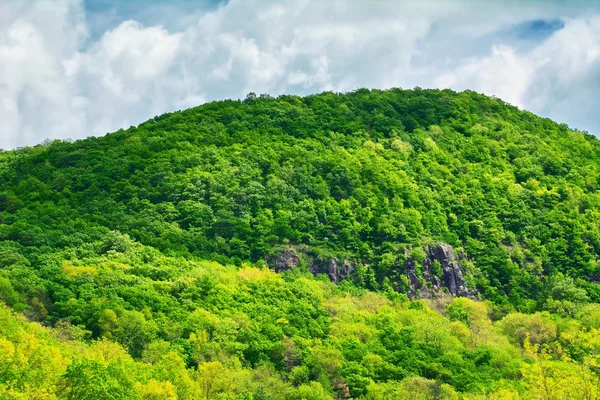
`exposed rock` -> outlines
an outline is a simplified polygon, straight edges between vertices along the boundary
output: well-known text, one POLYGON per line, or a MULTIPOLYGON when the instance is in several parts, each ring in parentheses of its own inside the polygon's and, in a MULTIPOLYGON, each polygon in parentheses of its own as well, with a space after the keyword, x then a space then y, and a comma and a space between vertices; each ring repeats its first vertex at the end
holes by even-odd
POLYGON ((409 284, 412 288, 416 289, 421 287, 421 283, 416 273, 416 263, 414 259, 415 258, 409 257, 405 263, 404 266, 408 279, 409 284))
POLYGON ((426 257, 423 263, 422 274, 422 279, 419 279, 416 263, 413 257, 409 255, 403 267, 408 279, 410 287, 409 296, 414 297, 429 298, 434 297, 445 290, 450 294, 454 296, 463 296, 472 297, 475 293, 467 288, 464 278, 464 272, 459 260, 455 256, 454 249, 449 245, 441 243, 434 246, 425 248, 426 257), (435 261, 439 263, 441 270, 441 279, 432 272, 435 261))
MULTIPOLYGON (((460 296, 471 297, 475 296, 476 292, 468 288, 464 279, 464 272, 459 259, 455 255, 454 249, 448 244, 441 243, 434 246, 424 248, 425 258, 422 264, 418 266, 414 258, 409 253, 405 254, 405 261, 403 265, 397 267, 397 271, 402 274, 406 274, 409 286, 409 298, 431 298, 436 297, 446 292, 454 296, 460 296)), ((295 246, 280 249, 274 257, 270 258, 268 262, 276 272, 289 270, 305 264, 313 275, 326 274, 332 282, 337 283, 352 275, 358 264, 350 260, 333 257, 329 258, 318 255, 305 247, 295 246)))
POLYGON ((311 272, 315 275, 321 273, 325 273, 333 283, 338 283, 351 274, 357 266, 357 264, 344 259, 341 263, 338 258, 333 257, 327 261, 316 259, 312 259, 309 267, 311 272))
POLYGON ((300 265, 300 259, 295 249, 291 248, 282 248, 276 256, 270 259, 269 262, 273 266, 275 271, 279 272, 292 269, 300 265))
POLYGON ((463 270, 459 262, 455 259, 454 250, 451 246, 444 244, 439 244, 431 249, 430 250, 432 256, 441 263, 443 273, 443 277, 446 287, 451 294, 455 296, 459 296, 468 295, 468 291, 463 276, 463 270))
POLYGON ((320 274, 326 274, 333 283, 338 283, 351 274, 357 266, 357 264, 345 259, 341 261, 337 257, 327 258, 321 257, 302 247, 289 247, 280 249, 277 255, 269 259, 268 262, 273 268, 277 272, 294 269, 300 265, 303 259, 311 273, 315 275, 320 274))

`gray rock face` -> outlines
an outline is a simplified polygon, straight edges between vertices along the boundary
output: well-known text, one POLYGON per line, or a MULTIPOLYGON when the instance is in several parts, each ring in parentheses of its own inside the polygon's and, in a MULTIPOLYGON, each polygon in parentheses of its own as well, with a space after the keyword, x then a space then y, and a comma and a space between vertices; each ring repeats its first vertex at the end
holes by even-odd
POLYGON ((357 264, 346 260, 341 261, 337 258, 333 257, 326 262, 323 260, 315 259, 311 260, 309 267, 311 273, 315 275, 321 273, 325 273, 333 283, 338 283, 351 274, 357 266, 357 264))
POLYGON ((423 262, 422 275, 422 279, 418 278, 416 262, 413 257, 409 256, 403 267, 407 276, 410 287, 409 296, 414 297, 431 298, 445 290, 450 294, 454 296, 465 296, 472 297, 475 293, 467 288, 464 278, 464 271, 459 261, 455 256, 454 249, 449 245, 442 243, 434 246, 425 248, 426 257, 423 262), (439 263, 441 270, 441 276, 436 276, 433 270, 435 262, 439 263))
POLYGON ((308 249, 304 248, 289 247, 281 249, 276 255, 268 260, 268 262, 276 272, 290 270, 297 267, 301 264, 301 260, 304 260, 310 271, 313 275, 322 274, 326 274, 333 283, 338 283, 351 274, 357 266, 357 264, 346 259, 342 260, 335 258, 323 258, 311 253, 308 249))
MULTIPOLYGON (((454 296, 474 297, 476 292, 468 288, 464 279, 464 272, 459 260, 455 255, 454 249, 449 245, 441 243, 434 246, 424 248, 426 256, 422 265, 417 265, 416 261, 410 254, 406 254, 406 262, 402 265, 398 265, 396 271, 407 276, 409 287, 408 295, 412 298, 432 298, 446 292, 454 296)), ((347 259, 329 258, 323 258, 304 247, 289 247, 280 249, 274 257, 270 258, 268 262, 276 272, 289 270, 305 264, 313 275, 326 274, 332 282, 337 283, 352 275, 358 264, 347 259)))
POLYGON ((269 260, 269 264, 273 265, 275 271, 279 272, 292 269, 300 265, 300 259, 296 251, 292 248, 285 248, 281 249, 277 256, 269 260))

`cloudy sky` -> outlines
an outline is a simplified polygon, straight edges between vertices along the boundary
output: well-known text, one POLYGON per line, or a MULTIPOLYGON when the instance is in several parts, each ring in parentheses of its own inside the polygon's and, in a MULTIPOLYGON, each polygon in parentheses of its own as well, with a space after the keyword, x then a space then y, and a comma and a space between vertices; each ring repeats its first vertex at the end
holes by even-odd
POLYGON ((177 0, 0 0, 0 149, 36 144, 47 138, 74 139, 98 135, 135 125, 164 112, 192 107, 208 101, 229 98, 243 98, 248 92, 309 94, 326 90, 349 91, 361 87, 378 88, 403 87, 470 89, 497 96, 517 106, 600 136, 600 0, 535 1, 423 0, 416 1, 306 0, 283 1, 255 0, 207 1, 177 0))

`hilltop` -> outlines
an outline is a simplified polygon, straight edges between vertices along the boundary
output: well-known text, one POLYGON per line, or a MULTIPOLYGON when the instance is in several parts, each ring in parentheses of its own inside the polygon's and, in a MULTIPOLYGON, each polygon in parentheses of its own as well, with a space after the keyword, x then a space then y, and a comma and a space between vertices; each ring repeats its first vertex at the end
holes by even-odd
POLYGON ((358 266, 360 284, 377 290, 387 276, 398 291, 407 291, 406 281, 395 271, 413 251, 422 260, 424 246, 446 242, 468 257, 472 284, 487 298, 526 307, 524 299, 538 298, 544 278, 561 272, 578 280, 599 301, 600 255, 600 194, 600 142, 594 137, 522 111, 495 99, 469 92, 422 90, 358 91, 346 94, 325 93, 313 96, 249 97, 244 101, 223 101, 161 116, 125 131, 71 143, 59 141, 0 155, 0 208, 3 218, 1 237, 20 246, 61 248, 77 246, 116 230, 164 253, 233 263, 270 261, 282 247, 304 245, 318 255, 350 260, 358 266))

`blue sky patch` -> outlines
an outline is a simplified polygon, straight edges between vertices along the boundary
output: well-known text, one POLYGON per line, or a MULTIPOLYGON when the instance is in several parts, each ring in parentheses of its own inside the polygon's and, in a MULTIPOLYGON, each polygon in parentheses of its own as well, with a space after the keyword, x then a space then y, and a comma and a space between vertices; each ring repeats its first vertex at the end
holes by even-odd
POLYGON ((543 40, 558 30, 562 29, 565 25, 564 21, 560 19, 546 20, 539 19, 524 22, 513 27, 508 33, 513 35, 517 38, 527 40, 534 40, 536 41, 543 40))
POLYGON ((188 26, 191 19, 199 18, 203 14, 215 9, 222 4, 226 4, 228 0, 171 0, 167 2, 162 0, 131 0, 127 1, 113 0, 84 0, 84 7, 90 35, 89 42, 95 41, 107 31, 115 28, 127 20, 135 20, 146 26, 160 25, 171 31, 181 30, 188 26))

